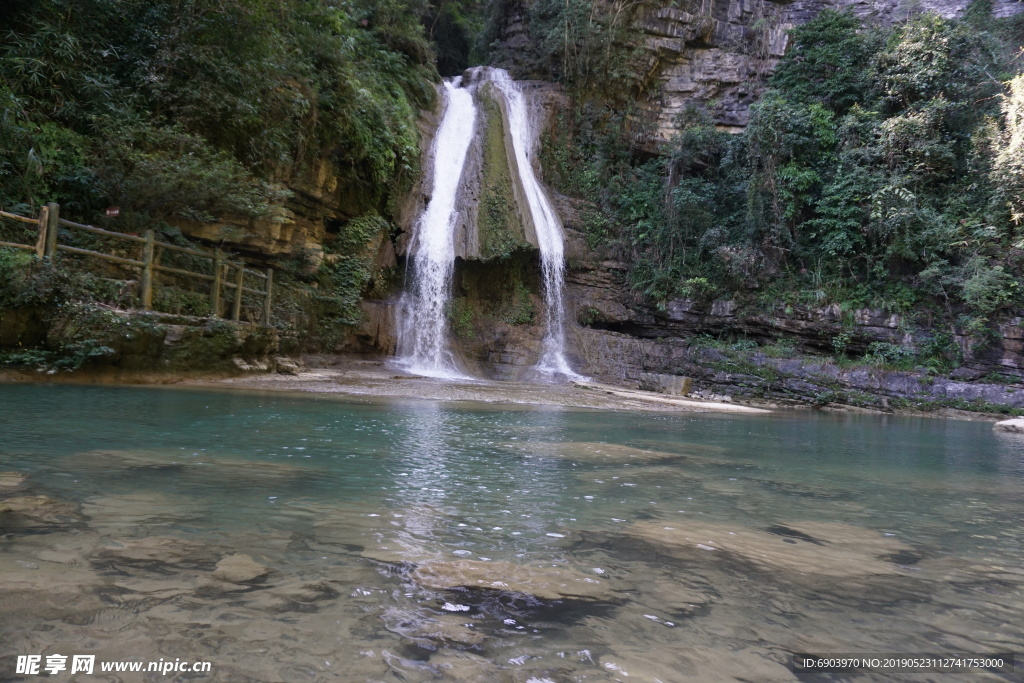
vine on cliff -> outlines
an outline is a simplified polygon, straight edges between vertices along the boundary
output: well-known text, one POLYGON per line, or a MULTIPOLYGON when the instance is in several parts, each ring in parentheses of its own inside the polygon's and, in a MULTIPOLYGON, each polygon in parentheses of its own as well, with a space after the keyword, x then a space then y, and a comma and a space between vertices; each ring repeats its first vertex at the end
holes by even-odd
POLYGON ((706 295, 764 299, 767 304, 841 302, 849 306, 882 306, 898 312, 926 308, 980 337, 995 318, 1011 311, 1024 280, 1024 235, 1019 224, 1024 164, 1018 138, 1021 80, 1019 58, 1009 47, 1022 19, 994 20, 976 11, 959 23, 927 14, 890 29, 864 28, 853 15, 828 11, 791 33, 791 46, 742 134, 718 133, 709 114, 696 108, 683 112, 675 138, 655 158, 637 149, 610 112, 579 104, 568 122, 547 137, 544 153, 549 178, 563 191, 588 200, 596 217, 583 212, 594 239, 629 262, 633 286, 656 302, 694 294, 692 282, 702 281, 706 295))

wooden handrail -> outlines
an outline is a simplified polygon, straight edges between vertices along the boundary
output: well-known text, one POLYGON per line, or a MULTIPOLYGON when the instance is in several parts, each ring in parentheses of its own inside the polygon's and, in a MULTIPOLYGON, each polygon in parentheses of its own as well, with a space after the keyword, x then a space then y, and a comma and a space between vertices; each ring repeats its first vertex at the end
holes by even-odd
POLYGON ((0 241, 0 246, 34 250, 40 258, 54 259, 59 251, 92 257, 140 269, 140 304, 143 309, 151 309, 154 289, 157 273, 164 273, 190 277, 212 282, 210 295, 212 315, 219 318, 222 312, 221 293, 228 288, 234 290, 231 318, 236 321, 240 320, 243 293, 249 293, 264 297, 262 311, 264 324, 270 325, 273 287, 273 269, 268 267, 262 272, 246 268, 244 262, 227 261, 219 248, 212 254, 200 250, 156 240, 153 230, 146 230, 144 236, 125 234, 71 221, 60 217, 60 206, 56 203, 50 203, 41 209, 39 217, 35 219, 0 211, 0 216, 38 225, 38 238, 36 244, 32 245, 0 241), (59 228, 62 226, 98 235, 127 241, 142 245, 142 258, 139 260, 59 243, 59 228), (159 264, 164 249, 209 259, 213 262, 213 275, 159 264), (263 290, 244 286, 246 275, 266 282, 263 290), (227 275, 231 269, 235 269, 234 282, 227 281, 227 275))
POLYGON ((0 246, 10 247, 18 249, 33 250, 37 249, 35 245, 29 245, 18 243, 8 242, 4 241, 0 241, 0 246))
POLYGON ((0 216, 15 220, 24 222, 29 223, 37 223, 39 219, 25 217, 15 214, 9 213, 4 211, 0 211, 0 216))
POLYGON ((92 233, 139 243, 145 243, 145 238, 133 235, 111 231, 96 227, 72 222, 64 219, 58 219, 58 224, 92 233))
POLYGON ((145 266, 145 262, 106 254, 99 252, 74 247, 67 245, 57 244, 57 251, 64 251, 78 254, 91 256, 109 261, 137 267, 141 267, 145 266))

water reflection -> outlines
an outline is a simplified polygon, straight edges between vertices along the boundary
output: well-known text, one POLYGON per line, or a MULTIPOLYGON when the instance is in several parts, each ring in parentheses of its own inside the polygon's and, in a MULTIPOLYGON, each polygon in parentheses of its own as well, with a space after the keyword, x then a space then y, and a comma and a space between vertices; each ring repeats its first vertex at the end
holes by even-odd
MULTIPOLYGON (((627 680, 794 680, 785 663, 789 652, 997 651, 1024 647, 1023 440, 994 435, 988 424, 863 416, 672 416, 409 402, 375 404, 210 392, 74 387, 1 387, 0 397, 0 503, 4 550, 0 557, 0 640, 19 653, 92 648, 109 659, 176 657, 210 658, 225 679, 460 680, 627 680)), ((970 680, 1009 680, 979 672, 970 680)))

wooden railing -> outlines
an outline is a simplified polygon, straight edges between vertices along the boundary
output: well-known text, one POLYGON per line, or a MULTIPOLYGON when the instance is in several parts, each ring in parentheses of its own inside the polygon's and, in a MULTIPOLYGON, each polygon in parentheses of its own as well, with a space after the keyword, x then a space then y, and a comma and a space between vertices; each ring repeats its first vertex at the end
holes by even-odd
POLYGON ((165 273, 210 281, 210 301, 213 317, 223 317, 221 301, 224 290, 234 290, 230 317, 237 322, 241 316, 243 292, 263 297, 263 323, 270 325, 273 284, 273 269, 268 267, 262 272, 246 268, 244 263, 227 260, 220 248, 210 253, 157 240, 153 230, 147 230, 140 236, 116 232, 60 218, 60 206, 53 202, 42 208, 38 218, 29 218, 6 212, 0 211, 0 217, 38 225, 38 238, 34 244, 0 241, 1 246, 35 251, 40 258, 52 260, 61 252, 92 257, 139 269, 140 273, 139 301, 143 309, 152 309, 154 287, 157 273, 165 273), (60 227, 142 245, 141 258, 135 259, 59 243, 60 227), (212 274, 208 274, 160 264, 164 249, 212 260, 212 274), (245 286, 244 281, 247 275, 263 282, 263 289, 255 289, 245 286))
POLYGON ((48 219, 48 207, 42 207, 39 218, 30 218, 11 213, 0 211, 0 217, 7 218, 19 222, 38 225, 38 238, 35 245, 30 245, 14 242, 0 241, 0 246, 9 247, 19 249, 34 250, 41 259, 44 255, 45 243, 45 237, 47 229, 48 219))

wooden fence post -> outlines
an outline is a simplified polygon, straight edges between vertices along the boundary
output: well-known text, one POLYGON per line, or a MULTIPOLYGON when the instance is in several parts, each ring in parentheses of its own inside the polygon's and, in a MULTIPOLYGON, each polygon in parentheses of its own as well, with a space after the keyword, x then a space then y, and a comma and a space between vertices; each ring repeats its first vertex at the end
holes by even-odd
POLYGON ((263 322, 265 326, 270 326, 271 322, 271 309, 272 295, 273 273, 273 268, 267 267, 265 271, 266 277, 266 286, 264 304, 264 311, 263 322))
POLYGON ((235 287, 235 295, 232 312, 232 320, 239 321, 241 312, 244 278, 244 263, 239 263, 234 267, 236 268, 235 287))
POLYGON ((143 248, 143 264, 141 274, 141 302, 143 309, 148 310, 152 308, 155 240, 153 230, 149 229, 144 232, 145 242, 143 248))
POLYGON ((39 258, 43 258, 46 250, 46 246, 48 230, 49 206, 41 206, 38 222, 38 235, 36 245, 36 253, 39 258))
POLYGON ((59 207, 58 203, 51 202, 47 204, 48 212, 46 238, 44 250, 44 257, 53 258, 56 252, 58 233, 59 207))
POLYGON ((216 251, 213 266, 213 282, 211 290, 211 301, 212 317, 220 317, 221 313, 221 294, 223 270, 223 254, 219 247, 216 251))

